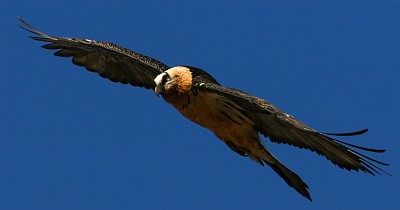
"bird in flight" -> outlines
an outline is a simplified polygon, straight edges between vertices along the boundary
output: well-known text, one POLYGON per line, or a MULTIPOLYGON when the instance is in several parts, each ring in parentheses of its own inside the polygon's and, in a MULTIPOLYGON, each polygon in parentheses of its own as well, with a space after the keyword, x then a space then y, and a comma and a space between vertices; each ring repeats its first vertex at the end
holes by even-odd
POLYGON ((184 116, 190 120, 208 129, 212 132, 233 151, 242 156, 248 157, 263 166, 265 164, 272 168, 287 184, 307 199, 312 200, 306 183, 298 176, 277 159, 268 149, 262 140, 260 134, 274 142, 286 144, 310 150, 325 157, 338 167, 349 170, 362 171, 372 174, 388 173, 377 165, 388 165, 388 164, 371 158, 357 151, 362 150, 370 152, 381 153, 386 150, 362 147, 344 142, 333 138, 333 136, 350 136, 364 134, 368 129, 346 133, 326 133, 317 131, 284 112, 265 100, 236 89, 221 86, 219 82, 208 73, 202 69, 190 66, 180 66, 170 67, 155 59, 127 49, 110 42, 103 42, 86 39, 72 38, 51 36, 39 31, 18 17, 21 28, 38 35, 30 38, 47 43, 41 47, 51 50, 57 50, 53 55, 63 57, 72 57, 73 63, 86 69, 112 81, 153 90, 159 96, 174 107, 184 116))

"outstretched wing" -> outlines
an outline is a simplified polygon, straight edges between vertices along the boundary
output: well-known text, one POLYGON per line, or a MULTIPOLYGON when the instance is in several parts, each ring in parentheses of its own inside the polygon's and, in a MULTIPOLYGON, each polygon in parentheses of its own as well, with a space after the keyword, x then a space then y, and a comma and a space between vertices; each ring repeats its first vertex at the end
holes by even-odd
POLYGON ((40 36, 31 38, 38 41, 48 42, 48 44, 43 45, 42 48, 53 50, 59 50, 53 54, 62 57, 72 57, 72 62, 77 65, 85 67, 88 71, 96 72, 101 76, 109 79, 114 82, 119 82, 125 84, 130 84, 134 86, 144 87, 148 89, 154 89, 155 86, 154 79, 157 75, 168 69, 169 67, 161 62, 147 56, 135 52, 109 42, 100 42, 92 40, 84 39, 60 37, 51 36, 39 31, 20 18, 19 19, 23 25, 19 25, 21 28, 40 36))
POLYGON ((256 97, 235 89, 223 87, 215 84, 208 83, 204 83, 195 85, 199 90, 219 93, 236 105, 237 110, 253 121, 257 130, 266 137, 269 137, 272 142, 288 144, 301 148, 308 149, 322 155, 341 168, 359 171, 359 170, 373 174, 381 172, 389 174, 373 163, 388 165, 388 164, 378 161, 362 154, 346 146, 371 152, 381 153, 385 150, 367 148, 354 145, 331 138, 327 135, 342 136, 350 136, 365 133, 368 129, 350 133, 325 133, 319 132, 307 126, 290 115, 280 110, 265 100, 256 97))

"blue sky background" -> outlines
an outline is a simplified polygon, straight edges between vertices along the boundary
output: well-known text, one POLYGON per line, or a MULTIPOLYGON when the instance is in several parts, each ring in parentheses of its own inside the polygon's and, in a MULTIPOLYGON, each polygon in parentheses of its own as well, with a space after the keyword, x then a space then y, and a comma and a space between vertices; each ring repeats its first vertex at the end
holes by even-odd
POLYGON ((0 209, 276 209, 398 209, 400 205, 399 137, 400 73, 400 1, 263 1, 228 2, 224 1, 77 1, 17 1, 0 2, 1 45, 0 126, 0 209), (72 64, 69 59, 53 57, 51 52, 40 48, 40 43, 26 38, 29 34, 16 26, 18 14, 39 29, 52 35, 85 38, 113 42, 158 59, 169 65, 192 65, 205 69, 226 86, 238 88, 267 100, 313 127, 322 131, 339 132, 368 128, 370 132, 361 136, 340 139, 356 144, 387 149, 387 153, 371 155, 392 165, 384 168, 395 176, 375 176, 342 170, 314 153, 285 145, 276 145, 265 139, 268 146, 277 157, 306 181, 309 186, 314 202, 309 202, 290 188, 268 167, 262 167, 232 152, 209 131, 188 121, 151 91, 130 86, 113 83, 72 64))

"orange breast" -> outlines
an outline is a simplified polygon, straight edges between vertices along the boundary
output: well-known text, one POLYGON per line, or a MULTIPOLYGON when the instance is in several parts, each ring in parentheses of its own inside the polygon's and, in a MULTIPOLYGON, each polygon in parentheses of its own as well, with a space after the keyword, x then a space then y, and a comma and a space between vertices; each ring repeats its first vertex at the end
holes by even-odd
POLYGON ((254 123, 239 111, 240 108, 231 102, 227 102, 227 99, 215 93, 203 93, 199 92, 196 96, 194 95, 183 97, 179 99, 175 98, 174 100, 168 100, 182 115, 194 122, 210 130, 219 138, 223 141, 230 141, 240 146, 249 147, 252 141, 259 138, 258 133, 254 127, 254 123))

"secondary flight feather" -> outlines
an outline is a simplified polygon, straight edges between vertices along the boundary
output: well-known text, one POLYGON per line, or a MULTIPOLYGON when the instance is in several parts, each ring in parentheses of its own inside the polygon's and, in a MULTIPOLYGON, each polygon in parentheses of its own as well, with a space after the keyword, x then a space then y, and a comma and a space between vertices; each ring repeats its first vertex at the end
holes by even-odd
POLYGON ((173 106, 183 115, 190 120, 210 130, 232 150, 242 156, 246 156, 262 165, 266 164, 270 167, 290 186, 307 199, 311 200, 307 184, 296 174, 289 169, 272 154, 261 139, 260 134, 274 142, 287 144, 310 150, 325 157, 337 166, 348 170, 363 171, 373 175, 382 173, 389 174, 378 166, 387 164, 360 153, 358 150, 376 153, 381 153, 386 150, 369 148, 348 143, 335 139, 330 136, 350 136, 364 134, 368 129, 347 133, 326 133, 320 132, 304 124, 292 116, 277 108, 266 100, 248 94, 239 90, 222 86, 207 72, 198 68, 190 66, 180 66, 170 67, 155 59, 130 50, 109 42, 102 42, 86 39, 72 38, 51 36, 39 31, 18 17, 21 22, 20 27, 36 35, 32 39, 46 43, 43 48, 56 51, 53 55, 61 57, 71 57, 73 63, 86 69, 112 81, 150 89, 155 91, 157 95, 161 95, 165 101, 173 106))

